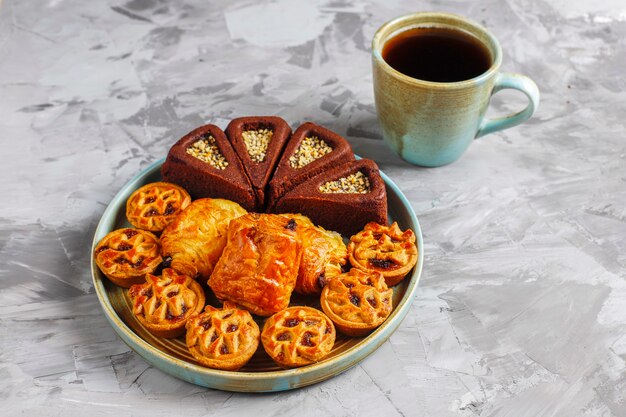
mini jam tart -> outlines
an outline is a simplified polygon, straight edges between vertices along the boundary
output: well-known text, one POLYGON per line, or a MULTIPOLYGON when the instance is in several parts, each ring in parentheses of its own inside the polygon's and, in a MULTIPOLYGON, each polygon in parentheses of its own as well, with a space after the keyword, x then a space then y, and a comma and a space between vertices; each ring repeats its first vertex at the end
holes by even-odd
POLYGON ((260 332, 259 328, 248 311, 237 308, 235 304, 226 301, 221 310, 208 305, 203 313, 194 315, 187 323, 186 343, 190 352, 198 362, 210 368, 226 370, 237 370, 244 366, 257 350, 259 344, 260 332))
POLYGON ((266 320, 261 336, 263 346, 268 355, 282 368, 289 368, 298 367, 314 363, 319 361, 329 354, 333 347, 336 336, 335 328, 331 320, 319 310, 310 307, 294 306, 278 312, 266 320))
POLYGON ((356 337, 365 335, 372 331, 383 323, 392 311, 392 300, 393 290, 388 288, 382 275, 377 272, 367 272, 353 268, 348 272, 330 280, 322 291, 320 303, 323 310, 333 322, 339 331, 347 335, 356 337))
POLYGON ((369 222, 362 231, 351 237, 348 247, 349 260, 353 266, 363 270, 374 271, 382 273, 388 286, 392 286, 398 284, 416 264, 418 252, 415 235, 412 230, 408 229, 403 233, 395 221, 391 226, 384 226, 374 222, 369 222))
POLYGON ((161 276, 146 274, 146 283, 130 286, 129 295, 133 304, 133 312, 138 319, 149 331, 158 336, 168 338, 178 337, 184 333, 187 320, 195 313, 201 312, 205 303, 205 295, 201 285, 188 276, 179 274, 172 269, 164 268, 161 276))
POLYGON ((143 186, 133 192, 127 201, 126 208, 126 216, 130 223, 137 228, 154 232, 160 232, 183 210, 191 203, 191 198, 188 192, 181 187, 172 183, 162 182, 155 182, 143 186))
POLYGON ((128 289, 132 285, 144 282, 146 274, 154 272, 161 263, 160 246, 158 238, 150 232, 138 229, 125 228, 113 231, 106 235, 97 245, 94 251, 94 255, 96 263, 105 276, 115 284, 128 289))

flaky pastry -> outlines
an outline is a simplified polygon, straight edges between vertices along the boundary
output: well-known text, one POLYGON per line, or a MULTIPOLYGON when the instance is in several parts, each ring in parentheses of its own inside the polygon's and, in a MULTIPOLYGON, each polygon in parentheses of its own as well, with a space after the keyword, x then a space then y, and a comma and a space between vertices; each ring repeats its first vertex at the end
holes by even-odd
POLYGON ((131 194, 126 203, 126 215, 129 222, 137 228, 154 232, 160 232, 183 210, 191 203, 191 198, 188 192, 180 186, 171 183, 163 182, 156 182, 144 185, 131 194))
POLYGON ((229 200, 204 198, 194 201, 167 226, 161 235, 162 253, 169 266, 180 273, 195 278, 208 279, 220 257, 226 244, 226 236, 229 223, 233 219, 246 214, 245 210, 238 204, 229 200))
POLYGON ((185 330, 185 324, 191 315, 201 312, 205 303, 205 295, 201 285, 188 276, 179 274, 171 268, 164 268, 161 276, 146 274, 146 283, 130 286, 129 295, 133 304, 133 312, 137 318, 149 331, 158 336, 169 338, 177 337, 183 334, 185 330))
POLYGON ((311 364, 319 361, 329 354, 333 347, 336 336, 335 328, 331 320, 320 311, 311 307, 299 306, 294 306, 278 312, 266 320, 261 336, 263 346, 268 355, 280 366, 284 368, 292 368, 311 364))
POLYGON ((228 229, 227 244, 209 280, 208 284, 218 298, 234 302, 255 314, 262 316, 268 316, 287 307, 295 284, 301 257, 301 243, 297 236, 295 220, 279 215, 250 213, 231 221, 228 229))
POLYGON ((392 300, 393 290, 388 288, 383 277, 379 272, 365 271, 353 268, 348 272, 330 280, 322 291, 320 302, 323 310, 333 322, 339 331, 350 336, 362 336, 370 332, 383 323, 392 311, 392 300))
POLYGON ((295 288, 296 292, 302 294, 319 295, 322 289, 328 280, 342 273, 342 267, 346 265, 347 261, 347 249, 340 234, 314 226, 304 226, 299 230, 299 234, 302 240, 303 252, 295 288))
POLYGON ((351 237, 348 247, 349 260, 354 267, 364 270, 375 271, 382 273, 388 286, 393 286, 400 282, 416 264, 418 253, 415 236, 411 228, 403 232, 395 221, 391 226, 384 226, 370 221, 362 231, 351 237))
POLYGON ((218 309, 208 305, 203 313, 193 316, 187 323, 186 343, 189 350, 196 360, 202 364, 211 368, 226 370, 238 370, 252 357, 259 345, 260 331, 258 326, 248 311, 237 308, 234 303, 224 302, 223 309, 218 309))
POLYGON ((161 263, 160 247, 158 238, 150 232, 138 229, 128 228, 114 230, 107 234, 97 245, 94 251, 94 255, 97 266, 109 280, 121 287, 128 288, 132 285, 144 282, 146 274, 154 272, 161 263))

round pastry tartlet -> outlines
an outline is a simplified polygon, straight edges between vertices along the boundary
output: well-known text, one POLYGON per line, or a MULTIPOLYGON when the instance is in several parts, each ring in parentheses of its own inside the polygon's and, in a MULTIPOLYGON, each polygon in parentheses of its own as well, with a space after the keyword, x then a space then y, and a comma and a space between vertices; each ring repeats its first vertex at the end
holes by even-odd
POLYGON ((384 276, 386 284, 390 287, 399 283, 416 264, 418 253, 415 236, 412 230, 408 229, 403 233, 395 221, 391 226, 384 226, 370 221, 362 231, 351 237, 348 247, 349 262, 355 267, 363 270, 380 272, 384 276))
POLYGON ((211 368, 225 370, 237 370, 244 366, 257 350, 260 336, 260 329, 248 311, 237 308, 235 304, 225 301, 221 310, 208 305, 202 313, 192 316, 187 323, 186 343, 190 352, 199 363, 211 368))
POLYGON ((383 323, 392 311, 392 300, 393 290, 388 288, 382 275, 378 272, 364 271, 353 268, 347 273, 342 274, 330 280, 322 291, 320 303, 323 310, 333 322, 339 331, 347 335, 356 337, 366 335, 383 323))
POLYGON ((184 333, 187 320, 195 313, 201 312, 205 303, 205 296, 203 288, 194 280, 187 276, 179 274, 172 269, 164 268, 161 276, 146 274, 146 283, 130 286, 129 295, 133 304, 133 312, 140 322, 152 333, 158 336, 168 338, 178 337, 184 333))
POLYGON ((188 192, 180 186, 171 183, 163 182, 156 182, 144 185, 131 194, 126 203, 126 215, 129 222, 137 228, 154 232, 160 232, 183 210, 191 203, 191 198, 188 192))
POLYGON ((298 367, 314 363, 319 361, 329 354, 333 347, 336 336, 335 328, 331 320, 319 310, 310 307, 300 306, 294 306, 278 312, 266 320, 261 336, 263 347, 270 357, 282 368, 289 368, 298 367))
POLYGON ((158 238, 150 232, 138 229, 128 228, 114 230, 107 234, 97 245, 94 251, 95 262, 105 276, 115 284, 128 289, 132 285, 144 282, 146 274, 153 273, 162 262, 158 238))

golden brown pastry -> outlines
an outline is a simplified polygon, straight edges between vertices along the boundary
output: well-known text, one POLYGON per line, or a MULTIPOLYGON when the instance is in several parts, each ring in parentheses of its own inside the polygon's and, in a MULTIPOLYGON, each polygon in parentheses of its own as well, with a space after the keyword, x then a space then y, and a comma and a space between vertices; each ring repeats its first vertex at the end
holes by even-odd
POLYGON ((187 191, 177 185, 165 182, 156 182, 144 185, 131 194, 127 201, 126 208, 126 215, 129 222, 137 228, 154 232, 160 232, 183 210, 191 203, 191 198, 187 191))
POLYGON ((228 231, 227 244, 209 280, 208 284, 218 298, 234 302, 260 316, 268 316, 287 307, 295 284, 302 253, 300 241, 297 236, 295 220, 279 215, 250 213, 231 221, 228 231))
POLYGON ((187 328, 186 343, 191 353, 198 362, 211 368, 226 370, 238 370, 252 357, 259 345, 260 331, 258 326, 248 311, 237 308, 233 303, 225 302, 222 309, 215 308, 209 305, 205 308, 205 312, 194 316, 187 322, 187 328))
POLYGON ((266 320, 261 336, 263 346, 268 355, 280 366, 284 368, 293 368, 318 362, 331 352, 336 338, 336 331, 330 319, 319 310, 304 306, 294 306, 278 312, 266 320))
POLYGON ((226 243, 226 235, 230 221, 247 213, 239 204, 228 200, 204 198, 196 200, 192 203, 166 227, 161 236, 162 252, 167 264, 169 260, 169 266, 182 274, 195 278, 208 279, 221 255, 226 243))
POLYGON ((395 221, 391 226, 385 226, 372 222, 367 224, 363 230, 350 238, 348 248, 349 260, 353 266, 363 270, 376 271, 382 273, 388 286, 393 286, 400 282, 416 264, 418 253, 415 236, 411 228, 403 232, 395 221))
POLYGON ((388 288, 383 277, 379 272, 365 271, 353 268, 348 272, 330 280, 323 289, 320 302, 323 310, 333 322, 339 331, 350 336, 362 336, 370 332, 383 323, 392 311, 392 300, 393 290, 388 288))
POLYGON ((195 313, 201 312, 205 303, 205 294, 201 286, 193 279, 185 275, 181 275, 172 269, 164 268, 161 276, 146 274, 146 283, 130 286, 129 295, 133 304, 133 312, 138 319, 149 331, 158 336, 168 338, 178 337, 184 333, 187 320, 195 313))
POLYGON ((347 249, 340 234, 314 226, 304 226, 299 229, 299 235, 302 240, 303 252, 295 288, 296 292, 302 294, 319 295, 322 289, 328 280, 342 273, 342 268, 347 262, 347 249))
POLYGON ((150 232, 138 229, 128 228, 111 231, 98 243, 94 251, 95 261, 101 271, 115 284, 128 289, 131 285, 144 282, 146 274, 153 273, 162 262, 158 238, 150 232))

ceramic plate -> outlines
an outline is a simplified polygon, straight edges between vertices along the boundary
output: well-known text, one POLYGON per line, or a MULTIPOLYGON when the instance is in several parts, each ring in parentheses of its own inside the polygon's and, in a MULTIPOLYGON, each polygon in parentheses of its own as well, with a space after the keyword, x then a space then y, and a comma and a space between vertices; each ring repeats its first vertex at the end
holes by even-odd
MULTIPOLYGON (((394 309, 388 319, 377 329, 366 337, 353 338, 338 334, 332 352, 321 362, 300 368, 284 370, 275 365, 260 344, 256 353, 245 367, 236 372, 211 369, 197 364, 188 351, 183 337, 175 339, 166 339, 154 336, 143 327, 132 313, 132 306, 127 290, 114 285, 100 272, 92 258, 92 274, 96 293, 106 317, 123 341, 152 365, 173 376, 201 386, 231 391, 250 392, 283 391, 312 384, 335 376, 355 365, 377 349, 397 328, 407 313, 414 298, 421 272, 423 260, 422 234, 416 216, 406 198, 399 189, 385 174, 380 172, 387 187, 389 220, 397 221, 402 229, 410 228, 415 232, 419 254, 417 265, 403 281, 394 287, 394 309)), ((92 253, 97 243, 110 231, 125 227, 132 227, 125 218, 125 203, 131 193, 142 185, 161 180, 160 168, 164 160, 160 160, 151 165, 124 186, 113 199, 105 211, 96 230, 92 247, 92 253)), ((302 297, 296 300, 292 299, 292 304, 307 304, 319 308, 319 301, 302 297)))

